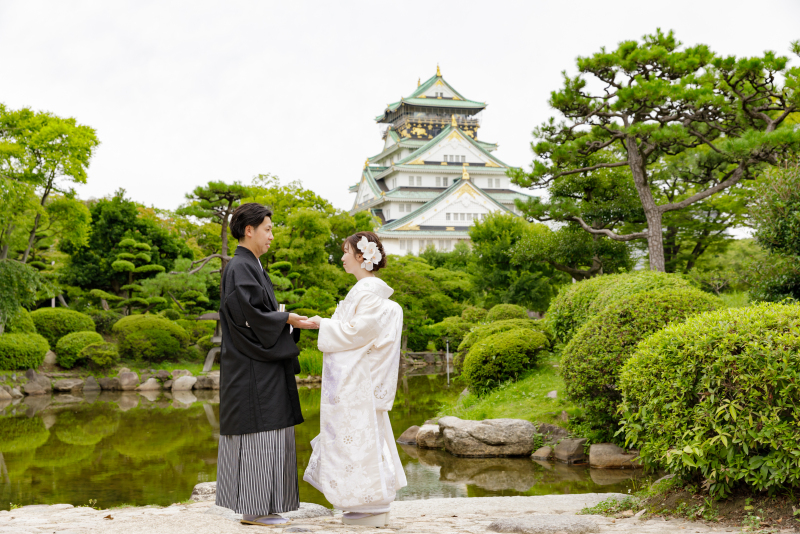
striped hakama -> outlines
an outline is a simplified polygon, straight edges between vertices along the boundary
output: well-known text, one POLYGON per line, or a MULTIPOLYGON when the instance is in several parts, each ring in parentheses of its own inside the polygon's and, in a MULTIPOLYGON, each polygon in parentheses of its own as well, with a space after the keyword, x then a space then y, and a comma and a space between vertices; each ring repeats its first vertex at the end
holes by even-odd
POLYGON ((242 514, 263 515, 286 512, 299 509, 299 495, 294 427, 241 435, 221 435, 219 443, 217 477, 216 504, 242 514))

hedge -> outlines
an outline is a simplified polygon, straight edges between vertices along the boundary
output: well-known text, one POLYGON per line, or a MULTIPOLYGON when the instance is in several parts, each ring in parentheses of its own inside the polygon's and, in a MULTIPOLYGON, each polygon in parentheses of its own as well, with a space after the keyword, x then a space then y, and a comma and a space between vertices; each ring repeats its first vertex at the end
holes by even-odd
POLYGON ((610 305, 583 325, 563 350, 560 366, 567 397, 584 407, 586 424, 603 435, 595 438, 613 442, 619 419, 617 409, 622 397, 618 388, 619 373, 623 365, 631 355, 639 342, 668 324, 683 321, 689 316, 723 307, 723 302, 719 298, 693 288, 678 288, 633 294, 610 305))
POLYGON ((82 331, 88 331, 92 332, 96 331, 96 326, 92 318, 85 314, 64 308, 41 308, 31 312, 31 317, 36 327, 36 330, 47 339, 51 347, 55 347, 58 340, 62 337, 70 333, 82 331))
POLYGON ((450 350, 453 353, 465 337, 475 325, 465 321, 459 316, 455 317, 448 317, 439 323, 429 326, 431 333, 435 336, 434 341, 438 350, 446 350, 448 339, 450 350))
POLYGON ((692 287, 692 283, 680 275, 651 271, 640 271, 624 274, 599 276, 572 284, 562 290, 552 302, 547 314, 547 318, 557 339, 566 343, 589 318, 602 311, 605 307, 621 298, 637 293, 662 289, 684 287, 692 287))
POLYGON ((466 322, 471 323, 480 323, 485 321, 488 313, 486 309, 478 307, 472 306, 468 306, 464 308, 461 314, 461 318, 466 322))
POLYGON ((80 361, 80 352, 87 346, 96 343, 101 343, 105 341, 99 333, 93 332, 74 332, 63 337, 58 341, 55 351, 58 365, 66 369, 70 369, 74 367, 77 362, 80 361))
POLYGON ((49 345, 47 339, 40 335, 35 333, 17 333, 13 334, 6 334, 0 335, 0 369, 7 370, 24 369, 31 368, 36 369, 42 364, 49 349, 49 345))
POLYGON ((209 335, 213 335, 217 321, 205 320, 200 321, 194 320, 190 320, 180 319, 174 322, 183 328, 189 336, 189 343, 192 344, 197 343, 200 338, 209 335))
POLYGON ((37 333, 36 328, 31 317, 30 312, 26 309, 21 307, 17 309, 17 313, 10 318, 6 324, 4 330, 5 333, 37 333))
POLYGON ((145 330, 162 330, 167 332, 177 340, 183 348, 189 343, 189 335, 181 326, 172 321, 157 315, 145 314, 141 315, 133 315, 125 317, 120 320, 113 326, 112 330, 123 338, 133 332, 145 330))
POLYGON ((541 320, 533 320, 527 319, 514 319, 498 321, 485 325, 481 325, 474 328, 472 330, 457 347, 458 352, 467 352, 478 341, 482 339, 501 332, 516 329, 525 329, 537 331, 548 335, 545 331, 546 327, 541 320))
POLYGON ((145 329, 131 332, 120 342, 119 351, 123 357, 137 361, 143 361, 157 363, 170 359, 177 360, 181 354, 182 347, 180 342, 166 330, 154 329, 145 329))
POLYGON ((197 345, 199 349, 203 355, 205 357, 212 348, 219 345, 219 344, 212 342, 213 335, 208 335, 201 338, 197 341, 197 345))
POLYGON ((117 364, 120 358, 118 349, 115 344, 103 342, 99 342, 88 345, 81 350, 79 354, 80 359, 86 361, 91 368, 101 370, 110 368, 117 364))
POLYGON ((120 313, 112 310, 93 309, 88 311, 85 313, 91 317, 95 324, 96 332, 103 334, 111 334, 113 325, 123 317, 120 313))
POLYGON ((713 497, 725 497, 742 485, 751 491, 775 491, 800 487, 800 472, 797 468, 797 459, 800 455, 800 343, 800 306, 769 303, 748 307, 722 309, 694 317, 681 324, 672 324, 642 342, 622 370, 620 380, 622 394, 623 430, 628 445, 639 449, 643 463, 662 467, 686 481, 705 483, 713 497))
POLYGON ((479 341, 469 352, 464 359, 462 375, 466 382, 470 391, 480 394, 484 393, 496 387, 509 380, 516 380, 526 371, 535 366, 540 352, 548 346, 548 341, 544 334, 526 329, 516 329, 492 335, 479 341))
POLYGON ((498 304, 491 308, 488 312, 486 317, 486 321, 491 322, 513 319, 528 319, 527 312, 521 306, 510 304, 498 304))

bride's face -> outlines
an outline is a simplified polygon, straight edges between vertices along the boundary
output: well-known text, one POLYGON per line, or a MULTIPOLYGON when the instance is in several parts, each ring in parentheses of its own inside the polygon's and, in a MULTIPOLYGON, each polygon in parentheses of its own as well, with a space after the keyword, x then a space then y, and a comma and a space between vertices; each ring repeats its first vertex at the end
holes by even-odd
POLYGON ((341 259, 343 263, 344 270, 350 274, 354 274, 362 269, 361 264, 363 260, 362 255, 355 256, 351 251, 350 242, 345 243, 344 251, 343 255, 341 259))

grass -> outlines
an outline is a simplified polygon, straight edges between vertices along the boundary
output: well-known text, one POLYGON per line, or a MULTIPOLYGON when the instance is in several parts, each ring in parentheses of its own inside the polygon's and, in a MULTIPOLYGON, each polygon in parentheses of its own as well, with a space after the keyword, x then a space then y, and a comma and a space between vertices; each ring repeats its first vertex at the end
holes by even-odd
POLYGON ((321 376, 323 367, 323 354, 319 350, 311 348, 305 348, 300 353, 298 357, 301 369, 301 373, 311 376, 321 376))
POLYGON ((536 368, 516 382, 510 382, 481 397, 473 394, 442 405, 438 416, 452 415, 462 419, 477 420, 500 418, 524 419, 533 422, 544 422, 566 427, 566 422, 556 419, 564 410, 572 418, 582 412, 575 404, 561 398, 565 395, 565 386, 556 366, 559 360, 557 354, 549 353, 536 368), (557 390, 559 398, 554 399, 546 397, 547 392, 557 390))
MULTIPOLYGON (((153 363, 141 362, 134 362, 122 361, 121 366, 127 367, 132 370, 139 369, 150 370, 148 369, 172 371, 179 369, 187 370, 193 374, 191 375, 198 375, 202 372, 204 364, 203 362, 186 361, 153 363)), ((219 370, 219 364, 215 364, 211 370, 219 370)))

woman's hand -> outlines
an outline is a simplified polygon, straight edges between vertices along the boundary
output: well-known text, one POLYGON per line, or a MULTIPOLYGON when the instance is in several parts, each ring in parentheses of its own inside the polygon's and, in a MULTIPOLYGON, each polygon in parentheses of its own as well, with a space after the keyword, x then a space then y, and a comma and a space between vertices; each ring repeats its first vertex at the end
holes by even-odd
POLYGON ((313 321, 308 319, 308 317, 299 315, 294 313, 289 313, 289 317, 287 319, 287 324, 289 324, 295 328, 306 329, 315 329, 319 327, 318 323, 315 324, 313 321))
POLYGON ((316 328, 320 328, 319 327, 321 323, 321 317, 317 315, 308 319, 308 322, 310 322, 316 325, 316 328))

